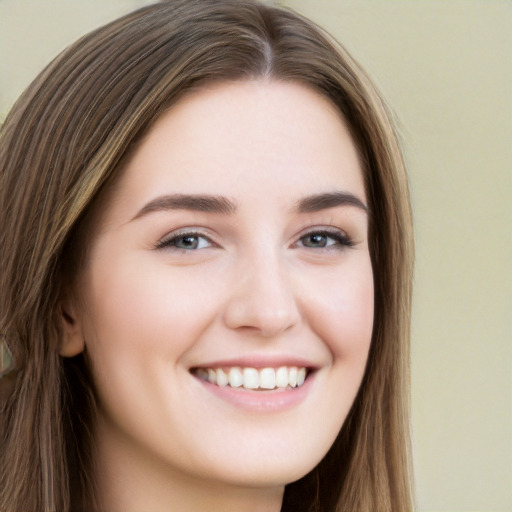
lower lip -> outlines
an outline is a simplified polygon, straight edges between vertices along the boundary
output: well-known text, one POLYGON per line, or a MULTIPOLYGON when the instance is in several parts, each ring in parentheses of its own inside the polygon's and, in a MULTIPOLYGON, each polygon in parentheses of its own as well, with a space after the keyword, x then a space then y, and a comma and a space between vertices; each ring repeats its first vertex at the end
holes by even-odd
POLYGON ((244 388, 233 388, 229 386, 221 387, 195 377, 204 387, 207 391, 226 402, 237 407, 248 411, 261 412, 278 412, 285 411, 297 406, 305 400, 312 387, 314 379, 314 374, 310 374, 302 386, 290 389, 278 389, 267 391, 260 391, 248 390, 244 388))

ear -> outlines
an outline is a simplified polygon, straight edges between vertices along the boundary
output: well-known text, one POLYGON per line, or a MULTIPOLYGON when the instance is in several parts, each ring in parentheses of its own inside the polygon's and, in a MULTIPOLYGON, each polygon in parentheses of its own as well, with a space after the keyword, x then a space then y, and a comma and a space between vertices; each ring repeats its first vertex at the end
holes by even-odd
POLYGON ((63 337, 59 351, 60 355, 64 357, 73 357, 84 351, 85 343, 81 318, 77 308, 71 300, 63 300, 60 305, 60 317, 63 337))

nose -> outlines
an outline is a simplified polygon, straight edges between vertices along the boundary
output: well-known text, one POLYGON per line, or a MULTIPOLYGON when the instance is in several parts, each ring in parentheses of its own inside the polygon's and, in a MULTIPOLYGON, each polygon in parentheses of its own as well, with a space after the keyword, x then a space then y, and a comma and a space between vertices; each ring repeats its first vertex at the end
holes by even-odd
POLYGON ((225 308, 224 317, 225 324, 232 329, 241 329, 266 338, 276 337, 299 323, 301 318, 296 299, 290 281, 278 257, 267 257, 255 259, 240 267, 236 280, 236 285, 232 288, 225 308))

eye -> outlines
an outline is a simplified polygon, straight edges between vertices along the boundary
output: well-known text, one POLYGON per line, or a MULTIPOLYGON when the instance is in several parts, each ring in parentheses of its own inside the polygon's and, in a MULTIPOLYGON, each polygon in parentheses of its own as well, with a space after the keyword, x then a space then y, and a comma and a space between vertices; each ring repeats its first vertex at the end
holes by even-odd
POLYGON ((194 232, 181 232, 172 234, 157 243, 156 248, 159 249, 164 248, 177 249, 191 251, 207 248, 212 246, 213 244, 211 240, 202 234, 194 232))
POLYGON ((300 246, 313 249, 320 249, 340 247, 340 246, 347 247, 351 247, 353 244, 346 234, 341 231, 319 230, 321 231, 313 231, 306 234, 301 237, 298 242, 300 246))

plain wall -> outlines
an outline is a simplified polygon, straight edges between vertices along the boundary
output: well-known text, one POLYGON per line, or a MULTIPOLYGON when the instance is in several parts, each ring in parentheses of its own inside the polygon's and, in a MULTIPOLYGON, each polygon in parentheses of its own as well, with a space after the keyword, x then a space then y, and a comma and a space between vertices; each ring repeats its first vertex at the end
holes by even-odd
MULTIPOLYGON (((512 253, 512 2, 504 0, 314 0, 290 0, 283 2, 322 24, 352 52, 378 83, 398 117, 409 169, 416 230, 417 252, 412 342, 412 389, 414 453, 419 511, 512 511, 512 277, 511 270, 512 253)), ((56 53, 86 31, 148 2, 129 0, 0 0, 0 121, 26 85, 56 53)))

